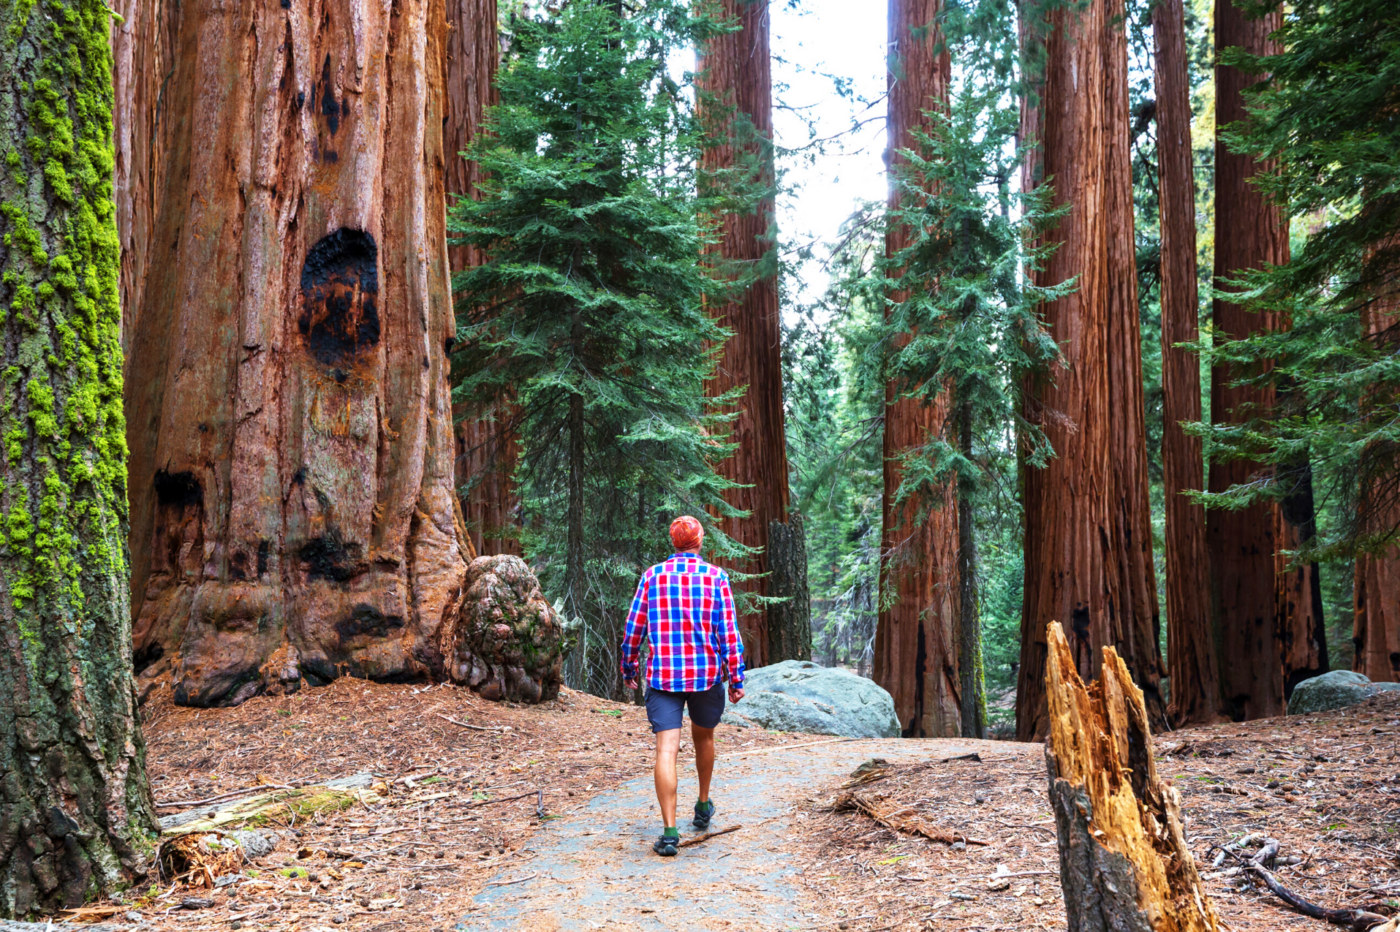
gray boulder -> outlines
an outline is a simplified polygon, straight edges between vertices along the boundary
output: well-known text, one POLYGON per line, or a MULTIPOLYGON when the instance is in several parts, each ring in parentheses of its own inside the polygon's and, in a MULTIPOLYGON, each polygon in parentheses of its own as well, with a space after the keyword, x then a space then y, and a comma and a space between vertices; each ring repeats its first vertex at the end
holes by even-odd
POLYGON ((1400 683, 1375 683, 1362 674, 1344 670, 1335 670, 1303 681, 1296 685, 1288 703, 1288 713, 1293 715, 1318 712, 1343 708, 1358 704, 1382 692, 1400 691, 1400 683))
POLYGON ((899 737, 901 730, 891 695, 872 681, 841 669, 823 667, 812 662, 791 660, 750 671, 746 679, 744 700, 737 704, 730 704, 723 718, 725 723, 742 727, 754 726, 777 731, 802 732, 849 737, 899 737))

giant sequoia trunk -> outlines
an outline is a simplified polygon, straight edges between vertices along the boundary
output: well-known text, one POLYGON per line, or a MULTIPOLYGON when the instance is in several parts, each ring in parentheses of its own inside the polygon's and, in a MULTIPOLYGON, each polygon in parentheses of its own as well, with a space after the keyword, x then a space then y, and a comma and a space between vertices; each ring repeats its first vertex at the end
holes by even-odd
MULTIPOLYGON (((1354 669, 1375 681, 1400 682, 1400 541, 1392 536, 1390 548, 1382 554, 1360 554, 1356 560, 1354 586, 1354 669)), ((1363 533, 1375 535, 1395 534, 1400 527, 1400 477, 1396 476, 1393 464, 1400 459, 1400 450, 1368 450, 1368 458, 1379 467, 1377 473, 1364 474, 1360 489, 1358 519, 1363 533)), ((1362 332, 1384 349, 1400 352, 1400 298, 1392 292, 1364 308, 1362 315, 1362 332)), ((1381 397, 1368 399, 1371 404, 1395 403, 1396 399, 1381 397)), ((1389 250, 1400 250, 1400 241, 1386 245, 1389 250)))
POLYGON ((1045 468, 1023 468, 1025 523, 1025 580, 1017 706, 1017 736, 1027 740, 1046 733, 1044 682, 1047 624, 1068 624, 1070 646, 1081 677, 1093 678, 1100 648, 1116 645, 1144 694, 1154 723, 1166 720, 1159 689, 1160 661, 1155 638, 1155 596, 1151 595, 1151 553, 1145 513, 1145 461, 1135 287, 1132 283, 1131 212, 1126 143, 1116 128, 1127 120, 1122 3, 1093 0, 1084 7, 1052 10, 1043 34, 1046 52, 1041 117, 1041 165, 1045 181, 1054 186, 1055 202, 1072 208, 1048 235, 1062 244, 1037 275, 1040 282, 1051 285, 1077 276, 1077 291, 1046 306, 1042 313, 1063 354, 1050 373, 1032 380, 1026 395, 1025 416, 1043 430, 1056 455, 1045 468))
POLYGON ((128 584, 125 443, 123 433, 118 264, 112 185, 111 60, 108 43, 109 9, 100 0, 47 0, 35 5, 5 4, 0 10, 0 148, 11 161, 0 177, 0 380, 0 430, 6 439, 0 486, 6 532, 0 540, 0 854, 0 917, 74 906, 130 885, 143 873, 156 825, 145 774, 145 755, 129 662, 131 645, 128 584))
POLYGON ((139 151, 124 154, 135 206, 123 235, 136 266, 127 279, 128 427, 137 664, 148 672, 171 671, 177 701, 200 705, 238 700, 265 688, 320 681, 345 673, 389 679, 439 674, 457 616, 470 549, 455 499, 445 351, 454 330, 447 285, 441 126, 447 21, 442 1, 312 0, 311 4, 225 4, 196 0, 167 6, 132 2, 117 37, 118 59, 128 66, 121 138, 139 151))
MULTIPOLYGON (((449 31, 444 133, 447 193, 452 196, 477 197, 482 179, 478 163, 463 156, 482 131, 486 110, 497 102, 494 81, 500 55, 497 33, 497 0, 448 0, 449 31)), ((510 424, 515 412, 507 399, 493 399, 487 404, 476 404, 457 428, 456 474, 466 526, 475 550, 481 554, 520 554, 517 525, 518 495, 512 480, 517 444, 510 424)), ((449 249, 449 265, 453 272, 481 264, 486 259, 483 249, 469 244, 449 249)), ((471 294, 458 295, 457 313, 470 316, 475 310, 471 294)))
POLYGON ((1209 595, 1210 569, 1206 547, 1204 510, 1187 499, 1186 492, 1204 489, 1202 440, 1186 433, 1181 424, 1201 420, 1200 368, 1197 355, 1177 345, 1198 340, 1198 304, 1194 182, 1190 126, 1191 116, 1182 0, 1160 0, 1152 7, 1160 184, 1163 429, 1162 455, 1166 504, 1166 589, 1168 628, 1168 668, 1171 678, 1171 720, 1176 725, 1211 723, 1219 719, 1219 681, 1209 595))
MULTIPOLYGON (((883 521, 880 610, 874 648, 874 679, 891 693, 906 737, 956 737, 961 731, 958 649, 958 514, 953 484, 947 483, 943 503, 912 500, 900 505, 894 500, 903 476, 898 457, 946 430, 951 410, 947 391, 931 405, 905 395, 905 387, 887 384, 883 446, 883 521)), ((918 147, 914 129, 932 129, 924 111, 946 109, 952 64, 937 24, 942 0, 891 0, 889 10, 888 166, 892 174, 890 210, 900 208, 900 187, 892 179, 908 162, 899 152, 918 147)), ((917 234, 891 215, 886 230, 886 255, 893 256, 905 249, 917 234)), ((903 301, 910 293, 903 289, 891 295, 891 301, 903 301)), ((913 283, 911 288, 928 287, 927 283, 913 283)))
POLYGON ((1106 161, 1108 228, 1108 383, 1110 444, 1109 457, 1113 480, 1109 514, 1114 530, 1105 563, 1110 574, 1116 571, 1117 605, 1111 607, 1105 644, 1113 645, 1132 673, 1137 687, 1142 690, 1153 727, 1166 727, 1165 702, 1161 694, 1160 616, 1152 548, 1134 217, 1125 0, 1108 0, 1104 29, 1106 96, 1106 161))
MULTIPOLYGON (((1310 488, 1300 488, 1282 506, 1259 505, 1242 510, 1211 510, 1207 523, 1213 615, 1220 634, 1222 697, 1225 711, 1235 719, 1248 719, 1283 713, 1286 687, 1327 667, 1316 566, 1288 570, 1279 551, 1294 548, 1311 532, 1313 507, 1310 488)), ((1234 277, 1241 271, 1289 261, 1288 219, 1279 205, 1266 201, 1249 179, 1270 167, 1248 156, 1233 154, 1219 138, 1216 147, 1215 275, 1219 289, 1229 290, 1222 280, 1234 277)), ((1211 419, 1216 424, 1229 424, 1271 410, 1276 400, 1272 389, 1233 384, 1240 375, 1218 366, 1212 374, 1211 419)), ((1216 41, 1219 48, 1238 46, 1254 54, 1274 54, 1279 48, 1267 38, 1280 24, 1281 11, 1250 19, 1229 0, 1216 4, 1216 41)), ((1213 313, 1218 335, 1238 338, 1259 330, 1288 326, 1279 315, 1249 311, 1238 304, 1216 298, 1213 313)), ((1216 67, 1218 128, 1246 117, 1241 90, 1259 79, 1230 67, 1216 67)), ((1216 492, 1251 479, 1262 467, 1246 460, 1213 463, 1209 475, 1209 488, 1216 492)))
MULTIPOLYGON (((722 17, 737 21, 739 29, 709 40, 700 55, 700 110, 719 142, 702 152, 701 173, 736 171, 760 192, 752 212, 726 212, 718 221, 719 240, 706 257, 724 277, 755 279, 731 302, 711 309, 716 319, 733 333, 719 359, 716 373, 706 389, 712 398, 746 385, 731 427, 737 450, 719 466, 719 474, 741 485, 724 493, 729 503, 749 513, 747 517, 723 519, 721 529, 738 543, 765 551, 735 567, 743 572, 761 574, 771 570, 766 553, 770 521, 787 521, 788 479, 783 411, 780 318, 775 247, 768 0, 722 0, 715 6, 722 17)), ((788 658, 770 656, 767 614, 747 615, 740 621, 747 658, 753 667, 788 658)), ((768 584, 762 577, 745 584, 750 590, 764 595, 768 584)))

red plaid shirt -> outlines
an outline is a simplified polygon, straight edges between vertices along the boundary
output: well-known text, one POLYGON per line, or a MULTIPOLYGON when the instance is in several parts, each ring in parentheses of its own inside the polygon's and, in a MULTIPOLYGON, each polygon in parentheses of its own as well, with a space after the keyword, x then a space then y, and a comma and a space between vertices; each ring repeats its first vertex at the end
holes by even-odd
POLYGON ((641 578, 626 623, 621 649, 621 671, 624 679, 637 679, 642 635, 646 632, 651 648, 646 684, 651 688, 676 692, 703 691, 725 679, 738 688, 744 683, 743 649, 737 626, 733 597, 726 572, 689 553, 678 553, 647 570, 641 578))

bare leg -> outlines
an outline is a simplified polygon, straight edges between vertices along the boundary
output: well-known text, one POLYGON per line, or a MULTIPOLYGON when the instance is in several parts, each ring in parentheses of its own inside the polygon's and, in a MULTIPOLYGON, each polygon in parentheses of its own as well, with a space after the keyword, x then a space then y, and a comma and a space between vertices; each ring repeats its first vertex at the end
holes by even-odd
POLYGON ((656 753, 654 771, 655 787, 662 814, 664 826, 668 828, 676 826, 677 786, 676 764, 680 740, 680 729, 670 729, 656 734, 656 753))
POLYGON ((715 759, 714 728, 703 728, 692 723, 692 737, 694 745, 697 774, 699 786, 698 801, 703 802, 708 801, 711 781, 715 759))

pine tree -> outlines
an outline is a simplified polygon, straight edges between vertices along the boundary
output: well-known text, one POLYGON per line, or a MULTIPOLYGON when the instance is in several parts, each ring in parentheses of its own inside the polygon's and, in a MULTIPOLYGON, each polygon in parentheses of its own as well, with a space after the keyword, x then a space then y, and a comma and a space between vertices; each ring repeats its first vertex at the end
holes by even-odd
MULTIPOLYGON (((641 569, 664 553, 666 525, 675 509, 733 515, 720 495, 727 486, 711 466, 730 451, 723 421, 703 414, 704 385, 727 333, 705 314, 701 300, 717 290, 698 260, 702 246, 701 218, 710 206, 695 197, 694 166, 699 148, 693 121, 682 105, 687 90, 669 77, 667 58, 679 46, 711 36, 715 28, 677 3, 660 2, 625 18, 612 3, 576 2, 552 13, 517 17, 508 62, 497 79, 501 103, 490 112, 487 134, 472 151, 486 178, 482 200, 460 200, 451 213, 456 242, 483 248, 488 258, 454 278, 459 300, 485 310, 460 322, 455 399, 464 405, 514 391, 522 453, 516 475, 523 499, 525 549, 583 641, 574 680, 599 693, 617 694, 615 648, 620 636, 619 602, 624 604, 641 569)), ((712 530, 706 541, 723 553, 728 539, 712 530)))
POLYGON ((23 917, 117 892, 144 873, 157 828, 145 772, 145 753, 132 678, 126 484, 117 238, 112 183, 114 163, 109 7, 95 0, 46 0, 0 7, 0 158, 0 343, 0 430, 6 442, 0 472, 4 533, 0 537, 0 735, 0 814, 0 916, 23 917))
POLYGON ((1273 15, 1257 29, 1275 29, 1270 46, 1248 45, 1226 56, 1226 66, 1269 77, 1245 96, 1249 118, 1225 130, 1234 157, 1274 168, 1252 180, 1272 210, 1320 221, 1299 253, 1276 267, 1234 273, 1241 311, 1289 318, 1291 330, 1266 330, 1217 343, 1213 361, 1230 368, 1241 391, 1276 396, 1272 405, 1255 407, 1233 422, 1218 423, 1206 436, 1217 457, 1258 466, 1232 472, 1230 484, 1212 484, 1211 506, 1246 515, 1280 502, 1285 511, 1311 481, 1313 464, 1329 479, 1322 500, 1345 498, 1344 486, 1354 483, 1361 491, 1355 514, 1328 538, 1301 539, 1293 555, 1301 562, 1357 556, 1356 628, 1358 668, 1377 678, 1400 678, 1394 656, 1400 641, 1400 571, 1394 569, 1400 559, 1400 426, 1394 418, 1394 399, 1400 396, 1400 330, 1394 311, 1400 284, 1400 126, 1392 119, 1400 100, 1400 10, 1386 0, 1300 0, 1284 17, 1262 5, 1249 6, 1248 13, 1273 15))

